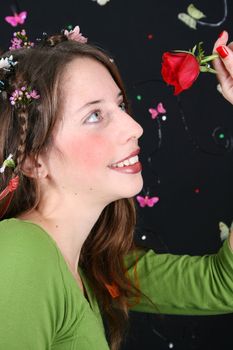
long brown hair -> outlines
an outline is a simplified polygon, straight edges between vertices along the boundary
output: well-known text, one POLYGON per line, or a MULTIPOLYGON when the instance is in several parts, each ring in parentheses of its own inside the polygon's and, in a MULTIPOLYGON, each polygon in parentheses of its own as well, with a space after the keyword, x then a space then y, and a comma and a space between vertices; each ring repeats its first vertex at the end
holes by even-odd
MULTIPOLYGON (((8 218, 17 216, 21 213, 36 207, 40 199, 35 179, 25 176, 21 170, 21 165, 27 156, 36 158, 42 152, 52 145, 52 132, 57 121, 61 104, 60 98, 62 89, 61 77, 65 66, 74 59, 78 57, 90 57, 100 62, 106 67, 121 90, 127 103, 125 91, 119 72, 115 64, 103 50, 88 44, 82 44, 68 39, 63 34, 49 37, 33 48, 18 49, 4 54, 4 58, 12 53, 14 60, 18 62, 13 73, 3 73, 8 76, 0 77, 7 81, 7 93, 3 92, 0 96, 0 164, 11 152, 16 160, 16 172, 20 179, 20 185, 16 192, 8 209, 3 218, 8 218), (34 102, 26 109, 13 109, 9 102, 9 93, 26 83, 40 92, 40 99, 34 102)), ((108 334, 111 350, 118 350, 127 324, 129 305, 127 301, 131 297, 136 297, 140 294, 139 290, 132 288, 127 277, 123 261, 125 255, 135 248, 133 240, 136 217, 134 198, 117 200, 106 206, 82 247, 79 264, 85 271, 95 292, 101 311, 106 318, 108 326, 108 334), (114 299, 106 288, 106 284, 115 286, 120 294, 114 299)), ((0 183, 0 191, 6 187, 12 175, 12 171, 7 168, 3 179, 0 183)))

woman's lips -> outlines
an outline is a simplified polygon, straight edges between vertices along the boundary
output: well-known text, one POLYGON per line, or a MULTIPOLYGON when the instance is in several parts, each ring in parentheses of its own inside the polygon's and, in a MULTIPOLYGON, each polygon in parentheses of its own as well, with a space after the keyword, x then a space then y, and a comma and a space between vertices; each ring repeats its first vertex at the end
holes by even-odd
POLYGON ((116 167, 110 166, 110 169, 114 170, 118 172, 129 174, 134 174, 140 172, 142 170, 142 166, 141 162, 139 162, 135 163, 136 164, 120 167, 116 167))
POLYGON ((138 149, 134 151, 127 157, 114 163, 109 166, 112 167, 112 166, 122 162, 130 158, 139 154, 140 152, 140 148, 138 148, 138 149))

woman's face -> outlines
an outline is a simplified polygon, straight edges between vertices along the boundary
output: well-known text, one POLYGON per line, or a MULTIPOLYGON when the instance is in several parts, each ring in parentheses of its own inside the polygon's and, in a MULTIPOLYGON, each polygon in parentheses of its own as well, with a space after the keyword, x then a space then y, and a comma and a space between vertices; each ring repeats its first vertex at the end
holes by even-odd
POLYGON ((128 157, 131 153, 138 149, 138 140, 143 132, 142 127, 130 116, 125 112, 123 97, 119 88, 106 68, 99 62, 89 58, 77 58, 66 67, 62 81, 62 120, 59 124, 54 136, 53 146, 49 155, 47 162, 49 177, 57 188, 64 190, 72 196, 77 196, 85 202, 108 204, 113 201, 122 198, 129 198, 141 191, 143 182, 141 172, 133 173, 119 172, 109 167, 110 165, 128 157))

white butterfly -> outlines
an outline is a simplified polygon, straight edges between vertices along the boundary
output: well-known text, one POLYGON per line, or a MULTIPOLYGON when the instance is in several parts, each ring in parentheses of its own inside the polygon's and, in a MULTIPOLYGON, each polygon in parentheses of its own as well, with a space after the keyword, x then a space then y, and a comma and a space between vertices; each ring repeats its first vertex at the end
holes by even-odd
POLYGON ((98 4, 102 6, 105 5, 107 5, 105 4, 111 0, 94 0, 92 1, 97 1, 98 4))
POLYGON ((184 13, 179 13, 178 15, 178 19, 179 19, 188 26, 193 29, 196 29, 197 21, 202 18, 206 17, 203 12, 202 12, 196 8, 193 4, 190 4, 187 9, 188 14, 184 13))
POLYGON ((229 227, 224 223, 223 222, 219 222, 220 236, 220 237, 222 241, 228 238, 229 235, 232 231, 233 233, 233 220, 230 227, 229 227))

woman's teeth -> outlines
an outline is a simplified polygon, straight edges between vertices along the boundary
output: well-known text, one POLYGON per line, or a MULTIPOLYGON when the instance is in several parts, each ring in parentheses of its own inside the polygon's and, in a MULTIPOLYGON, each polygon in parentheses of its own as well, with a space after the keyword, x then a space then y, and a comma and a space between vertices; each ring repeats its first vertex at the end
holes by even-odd
POLYGON ((137 156, 133 156, 135 157, 132 157, 122 162, 115 164, 112 165, 112 167, 122 167, 132 165, 138 162, 139 161, 139 157, 137 156))

